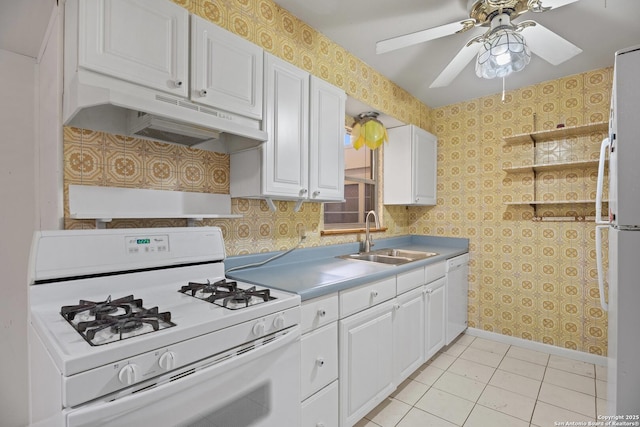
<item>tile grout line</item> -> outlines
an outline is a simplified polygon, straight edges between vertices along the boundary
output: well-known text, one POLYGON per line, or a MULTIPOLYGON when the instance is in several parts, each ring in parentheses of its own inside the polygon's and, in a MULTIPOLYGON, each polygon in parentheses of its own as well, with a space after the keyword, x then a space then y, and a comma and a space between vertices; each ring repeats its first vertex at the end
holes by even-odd
POLYGON ((533 416, 534 416, 537 405, 538 407, 539 398, 543 382, 546 375, 546 373, 550 359, 550 354, 547 359, 547 361, 544 367, 545 368, 543 374, 538 390, 534 405, 529 422, 530 426, 532 425, 533 416))
MULTIPOLYGON (((452 422, 439 416, 415 406, 431 389, 440 390, 433 385, 446 373, 459 376, 473 380, 474 379, 463 375, 459 375, 450 371, 451 366, 460 359, 466 362, 472 362, 484 366, 490 367, 494 369, 493 373, 483 387, 478 397, 473 403, 471 410, 461 425, 463 426, 468 421, 471 414, 477 405, 487 408, 487 407, 479 403, 480 398, 486 390, 490 382, 498 369, 508 355, 509 350, 513 347, 519 347, 512 345, 508 345, 496 367, 471 360, 461 357, 464 352, 471 348, 475 350, 496 354, 491 351, 480 348, 472 347, 473 342, 479 337, 475 337, 469 344, 463 345, 464 349, 456 356, 444 351, 439 352, 423 364, 424 368, 421 372, 431 366, 442 370, 442 373, 430 384, 423 383, 413 378, 409 377, 412 382, 416 382, 428 386, 425 392, 420 395, 414 404, 409 404, 393 397, 390 398, 406 404, 411 408, 393 425, 397 427, 414 408, 420 411, 453 424, 452 422), (431 364, 435 358, 443 354, 454 359, 445 370, 431 364)), ((544 371, 538 389, 529 421, 529 425, 532 426, 533 417, 536 409, 541 401, 539 399, 543 382, 544 383, 551 359, 551 355, 547 354, 547 359, 544 365, 537 365, 544 366, 544 371)), ((594 399, 596 419, 598 414, 597 403, 598 396, 597 389, 597 380, 595 372, 595 364, 593 364, 594 376, 584 375, 568 370, 557 368, 563 372, 582 376, 593 379, 594 391, 594 399)), ((527 421, 501 411, 496 410, 496 412, 522 420, 523 422, 527 421)), ((367 421, 371 422, 374 426, 383 427, 368 418, 364 417, 367 421)), ((521 394, 514 391, 495 386, 497 388, 508 391, 515 394, 521 394)), ((587 395, 589 394, 578 390, 567 389, 568 390, 587 395)), ((514 359, 535 364, 537 363, 514 357, 514 359)), ((510 374, 521 375, 507 371, 502 371, 510 374)), ((524 376, 526 379, 531 377, 524 376)), ((563 409, 561 406, 557 408, 563 409)), ((457 342, 452 343, 457 345, 457 342)), ((566 388, 561 386, 557 387, 566 388)), ((556 405, 550 405, 556 407, 556 405)))
MULTIPOLYGON (((465 420, 462 425, 463 426, 468 420, 475 407, 479 405, 484 407, 485 406, 478 403, 478 402, 480 398, 485 391, 491 380, 495 374, 498 369, 498 367, 497 366, 489 379, 485 385, 482 391, 476 400, 472 409, 467 416, 465 420)), ((510 344, 507 348, 507 350, 503 355, 498 366, 500 365, 506 356, 506 355, 511 347, 511 345, 510 344)), ((504 414, 507 415, 509 414, 504 414)))

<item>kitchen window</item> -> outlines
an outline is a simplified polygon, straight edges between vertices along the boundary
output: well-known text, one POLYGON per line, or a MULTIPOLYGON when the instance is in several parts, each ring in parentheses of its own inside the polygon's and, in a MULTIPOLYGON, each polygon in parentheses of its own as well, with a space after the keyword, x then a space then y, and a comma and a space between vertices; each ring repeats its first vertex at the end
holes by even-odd
POLYGON ((377 154, 365 146, 358 150, 354 149, 351 142, 351 128, 347 127, 344 140, 345 158, 345 171, 344 194, 345 201, 341 203, 324 203, 324 218, 325 230, 343 230, 360 229, 364 227, 366 213, 371 210, 377 211, 377 192, 378 185, 377 154))

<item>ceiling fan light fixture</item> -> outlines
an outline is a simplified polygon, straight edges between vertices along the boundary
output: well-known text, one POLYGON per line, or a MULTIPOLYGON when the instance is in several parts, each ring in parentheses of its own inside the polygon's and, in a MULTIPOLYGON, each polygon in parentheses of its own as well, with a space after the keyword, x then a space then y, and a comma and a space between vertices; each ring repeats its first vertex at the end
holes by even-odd
POLYGON ((357 150, 365 145, 372 150, 374 150, 381 146, 384 141, 388 142, 388 137, 386 129, 382 122, 378 119, 379 113, 375 112, 366 112, 358 115, 355 119, 351 134, 353 147, 357 150))
POLYGON ((523 36, 513 28, 509 26, 503 26, 494 29, 490 35, 481 43, 478 54, 476 64, 476 75, 482 78, 489 79, 505 77, 513 72, 521 71, 530 61, 531 55, 530 51, 523 36))

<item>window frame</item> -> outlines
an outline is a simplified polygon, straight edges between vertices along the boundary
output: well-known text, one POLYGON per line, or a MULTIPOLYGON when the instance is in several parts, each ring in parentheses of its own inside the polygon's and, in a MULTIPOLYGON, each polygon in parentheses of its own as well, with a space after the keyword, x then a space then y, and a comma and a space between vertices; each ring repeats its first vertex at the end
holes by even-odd
MULTIPOLYGON (((364 211, 364 207, 366 190, 364 188, 367 183, 373 186, 373 192, 372 194, 373 200, 371 204, 381 223, 382 221, 379 200, 379 193, 381 182, 381 172, 379 168, 380 163, 379 158, 380 152, 377 150, 370 150, 371 162, 372 178, 367 178, 351 176, 347 175, 345 161, 345 169, 344 186, 351 185, 355 183, 361 185, 358 207, 358 222, 344 223, 326 223, 326 205, 331 202, 323 202, 323 226, 322 235, 335 234, 360 233, 365 229, 365 219, 367 212, 364 211)), ((351 127, 345 125, 345 134, 351 139, 351 127)), ((378 231, 383 231, 387 229, 382 227, 379 229, 371 228, 371 230, 378 231)), ((348 147, 345 143, 344 147, 345 151, 348 147)))

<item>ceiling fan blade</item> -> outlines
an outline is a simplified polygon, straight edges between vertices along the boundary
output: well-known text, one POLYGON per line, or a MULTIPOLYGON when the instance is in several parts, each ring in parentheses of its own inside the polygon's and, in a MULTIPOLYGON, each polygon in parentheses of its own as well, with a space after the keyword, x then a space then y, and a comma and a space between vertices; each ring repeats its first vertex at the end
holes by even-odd
POLYGON ((439 38, 450 35, 462 30, 466 30, 471 28, 476 25, 473 20, 465 20, 419 31, 409 34, 392 38, 377 42, 376 45, 376 54, 380 54, 439 38))
POLYGON ((542 5, 545 7, 549 7, 553 9, 573 3, 578 1, 580 0, 542 0, 542 5))
POLYGON ((538 23, 534 26, 527 27, 522 31, 527 44, 531 51, 553 65, 557 65, 568 60, 583 51, 581 49, 562 37, 538 23))
POLYGON ((478 46, 474 43, 469 42, 461 49, 453 59, 434 81, 429 87, 431 88, 444 87, 449 85, 460 73, 475 56, 478 52, 478 46))

